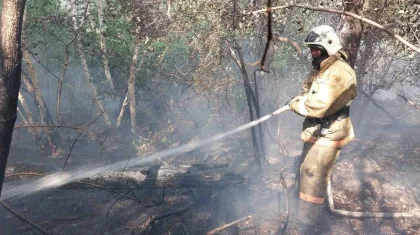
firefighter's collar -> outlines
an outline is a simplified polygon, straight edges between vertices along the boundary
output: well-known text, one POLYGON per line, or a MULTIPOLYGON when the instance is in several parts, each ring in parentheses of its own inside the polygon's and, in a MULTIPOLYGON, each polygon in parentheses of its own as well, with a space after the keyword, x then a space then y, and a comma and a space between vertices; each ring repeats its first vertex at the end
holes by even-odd
POLYGON ((323 61, 321 62, 320 67, 320 71, 318 72, 323 72, 330 66, 335 62, 341 57, 341 54, 339 53, 337 53, 329 57, 323 61))

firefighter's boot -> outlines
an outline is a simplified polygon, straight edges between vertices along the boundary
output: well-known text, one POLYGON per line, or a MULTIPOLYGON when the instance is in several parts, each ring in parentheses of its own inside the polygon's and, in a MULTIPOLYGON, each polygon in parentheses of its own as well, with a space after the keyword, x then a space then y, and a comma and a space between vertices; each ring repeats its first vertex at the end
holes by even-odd
POLYGON ((324 218, 327 212, 325 207, 324 204, 316 204, 309 202, 301 200, 299 201, 298 210, 298 217, 301 222, 308 225, 313 225, 322 224, 324 218))

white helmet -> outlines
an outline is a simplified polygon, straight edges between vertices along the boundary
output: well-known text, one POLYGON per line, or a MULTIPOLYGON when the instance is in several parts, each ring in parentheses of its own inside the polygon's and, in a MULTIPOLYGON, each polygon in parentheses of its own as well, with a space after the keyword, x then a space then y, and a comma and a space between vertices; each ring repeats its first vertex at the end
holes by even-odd
POLYGON ((318 46, 322 46, 327 52, 329 56, 336 54, 342 47, 338 36, 332 27, 327 25, 320 25, 322 26, 315 27, 308 35, 305 40, 304 44, 310 47, 312 46, 310 45, 318 46))

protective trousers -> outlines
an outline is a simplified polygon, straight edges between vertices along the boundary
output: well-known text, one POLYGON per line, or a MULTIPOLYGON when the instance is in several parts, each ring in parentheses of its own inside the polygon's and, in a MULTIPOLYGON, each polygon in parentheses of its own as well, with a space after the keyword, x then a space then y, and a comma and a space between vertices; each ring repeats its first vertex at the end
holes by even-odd
POLYGON ((323 214, 325 211, 325 206, 324 204, 326 196, 327 183, 330 177, 334 163, 339 155, 341 148, 336 148, 309 143, 305 143, 303 149, 300 161, 300 172, 298 182, 299 193, 298 216, 310 223, 317 223, 322 221, 323 214))

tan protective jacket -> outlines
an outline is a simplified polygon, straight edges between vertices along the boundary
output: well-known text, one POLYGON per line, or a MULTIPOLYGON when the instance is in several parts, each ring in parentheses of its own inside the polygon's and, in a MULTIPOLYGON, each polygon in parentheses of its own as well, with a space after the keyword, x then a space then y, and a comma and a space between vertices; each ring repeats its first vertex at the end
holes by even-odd
POLYGON ((350 105, 357 95, 357 85, 355 72, 345 61, 341 59, 341 54, 337 53, 321 62, 320 70, 313 70, 304 83, 302 95, 294 98, 289 104, 290 108, 298 114, 306 117, 303 126, 301 137, 304 142, 310 142, 321 145, 333 147, 341 147, 349 143, 354 137, 354 130, 349 116, 342 119, 337 118, 340 110, 350 105))

